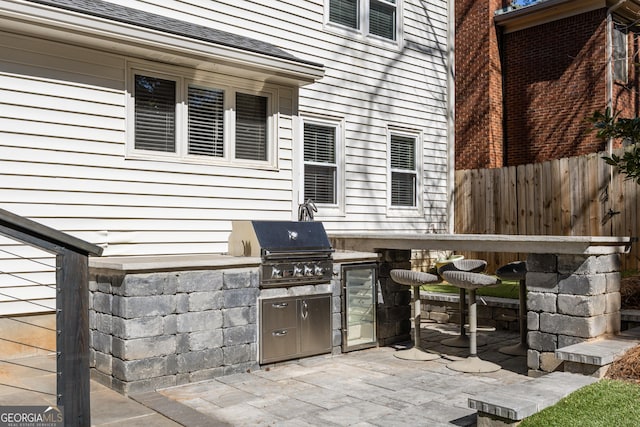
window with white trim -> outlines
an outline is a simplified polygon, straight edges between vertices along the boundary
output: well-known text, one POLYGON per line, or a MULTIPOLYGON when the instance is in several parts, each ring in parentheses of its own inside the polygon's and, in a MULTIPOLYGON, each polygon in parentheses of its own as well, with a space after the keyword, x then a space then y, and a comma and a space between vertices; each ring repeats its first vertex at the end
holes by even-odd
POLYGON ((628 35, 628 31, 626 27, 621 24, 614 22, 613 27, 613 76, 615 80, 624 84, 628 83, 628 35))
POLYGON ((272 161, 272 136, 270 131, 272 94, 246 90, 228 85, 217 85, 209 81, 197 81, 179 75, 154 73, 140 70, 132 70, 133 123, 131 128, 133 144, 128 154, 196 161, 259 162, 263 163, 272 161))
POLYGON ((390 136, 390 166, 391 176, 390 205, 393 207, 418 207, 418 171, 416 158, 417 146, 417 138, 413 136, 396 134, 392 133, 390 136))
POLYGON ((337 154, 338 126, 330 124, 305 121, 303 126, 304 152, 304 200, 312 199, 315 203, 335 205, 338 203, 338 173, 337 154))
POLYGON ((398 39, 398 2, 401 0, 328 0, 328 22, 340 26, 355 30, 366 36, 373 36, 394 41, 398 39))

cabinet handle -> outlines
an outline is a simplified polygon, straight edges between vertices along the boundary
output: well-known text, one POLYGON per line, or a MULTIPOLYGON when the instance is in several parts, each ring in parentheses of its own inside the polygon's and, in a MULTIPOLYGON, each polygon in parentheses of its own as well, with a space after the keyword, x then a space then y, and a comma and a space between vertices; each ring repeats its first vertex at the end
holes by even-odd
POLYGON ((287 335, 288 331, 286 330, 278 330, 280 331, 276 331, 272 332, 272 335, 276 337, 281 337, 287 335))
POLYGON ((272 303, 272 307, 275 308, 279 309, 288 307, 288 303, 286 302, 283 302, 279 303, 272 303))
POLYGON ((302 304, 302 311, 301 315, 303 320, 307 320, 306 319, 308 316, 308 305, 306 301, 303 301, 302 304))

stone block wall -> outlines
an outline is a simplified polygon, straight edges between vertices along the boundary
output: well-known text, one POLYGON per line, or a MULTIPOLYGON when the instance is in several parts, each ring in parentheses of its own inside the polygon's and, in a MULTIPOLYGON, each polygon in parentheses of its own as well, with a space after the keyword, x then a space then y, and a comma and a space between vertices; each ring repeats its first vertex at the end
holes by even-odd
POLYGON ((256 362, 258 277, 257 268, 225 270, 168 272, 120 275, 93 275, 90 279, 90 339, 92 375, 97 380, 122 393, 127 394, 187 383, 257 368, 256 362))
POLYGON ((142 273, 92 272, 90 279, 90 362, 94 379, 124 394, 128 394, 199 381, 260 368, 258 357, 258 300, 264 298, 324 294, 332 294, 332 324, 333 354, 341 353, 342 337, 341 264, 335 262, 332 282, 325 284, 259 289, 259 268, 232 268, 213 270, 142 273))
POLYGON ((530 254, 527 260, 528 271, 526 278, 527 289, 528 363, 530 373, 541 372, 550 372, 561 369, 561 361, 555 357, 555 350, 559 348, 593 339, 606 334, 614 334, 620 332, 620 263, 619 254, 597 256, 571 255, 530 254))

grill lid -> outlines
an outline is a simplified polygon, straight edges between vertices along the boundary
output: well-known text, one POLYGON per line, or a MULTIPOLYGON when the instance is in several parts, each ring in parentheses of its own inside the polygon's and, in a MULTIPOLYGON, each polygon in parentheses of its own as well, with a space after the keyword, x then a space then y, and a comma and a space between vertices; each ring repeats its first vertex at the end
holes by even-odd
POLYGON ((294 257, 296 253, 308 252, 333 252, 330 243, 322 222, 304 221, 232 221, 232 232, 229 238, 229 253, 233 256, 268 256, 272 254, 278 254, 291 253, 294 257))

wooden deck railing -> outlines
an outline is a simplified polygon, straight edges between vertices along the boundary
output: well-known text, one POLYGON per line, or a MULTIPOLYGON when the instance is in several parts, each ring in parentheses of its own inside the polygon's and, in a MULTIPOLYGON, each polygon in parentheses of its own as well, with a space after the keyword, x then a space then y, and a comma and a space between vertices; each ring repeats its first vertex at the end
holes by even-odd
POLYGON ((98 256, 102 255, 102 248, 36 222, 4 210, 0 209, 0 234, 39 248, 56 256, 56 303, 57 405, 62 406, 65 426, 90 426, 90 382, 89 359, 89 320, 88 255, 98 256))

